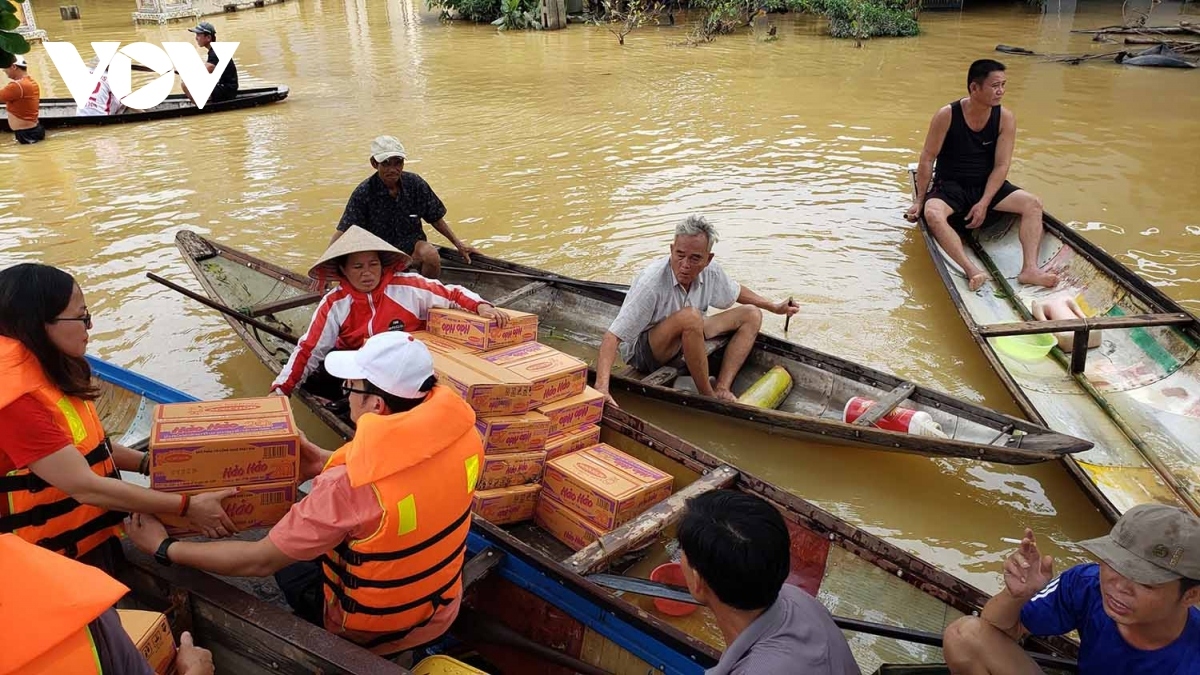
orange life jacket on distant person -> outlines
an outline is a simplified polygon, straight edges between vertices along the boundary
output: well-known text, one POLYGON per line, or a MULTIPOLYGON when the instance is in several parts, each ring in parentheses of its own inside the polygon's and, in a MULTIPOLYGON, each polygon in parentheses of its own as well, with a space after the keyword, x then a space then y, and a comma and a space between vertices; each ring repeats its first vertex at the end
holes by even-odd
POLYGON ((88 625, 117 602, 129 589, 100 570, 32 545, 13 534, 0 534, 0 608, 0 675, 101 675, 99 654, 88 625))
MULTIPOLYGON (((12 532, 27 541, 74 558, 87 553, 111 537, 120 535, 122 520, 126 514, 80 503, 35 475, 26 467, 0 477, 0 532, 12 532)), ((0 335, 0 409, 24 395, 30 394, 46 407, 97 475, 120 478, 112 458, 111 449, 93 403, 64 394, 47 379, 37 358, 19 341, 0 335)))
POLYGON ((424 403, 409 411, 385 416, 366 414, 358 420, 355 438, 333 454, 325 469, 345 464, 352 487, 371 486, 383 511, 378 529, 368 538, 348 541, 322 557, 326 603, 340 603, 345 614, 341 626, 327 628, 381 633, 377 645, 395 641, 429 622, 438 608, 450 604, 462 594, 462 570, 474 491, 483 459, 482 442, 474 427, 475 412, 451 390, 437 385, 424 403))

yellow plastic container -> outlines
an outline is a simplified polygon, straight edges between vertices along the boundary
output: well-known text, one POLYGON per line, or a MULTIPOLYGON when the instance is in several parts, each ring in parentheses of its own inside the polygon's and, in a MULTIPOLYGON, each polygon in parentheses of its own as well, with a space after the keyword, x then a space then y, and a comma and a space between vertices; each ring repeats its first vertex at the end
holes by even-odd
POLYGON ((1058 344, 1057 339, 1054 334, 1045 334, 1015 335, 994 338, 994 344, 999 351, 1019 360, 1034 361, 1044 357, 1058 344))
POLYGON ((424 659, 410 670, 415 675, 488 675, 485 671, 479 670, 447 656, 441 655, 435 655, 424 659))

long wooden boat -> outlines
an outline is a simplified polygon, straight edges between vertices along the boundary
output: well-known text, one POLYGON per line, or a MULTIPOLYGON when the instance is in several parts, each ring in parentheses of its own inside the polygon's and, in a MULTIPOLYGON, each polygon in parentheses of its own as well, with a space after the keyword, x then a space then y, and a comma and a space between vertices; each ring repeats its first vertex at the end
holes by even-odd
MULTIPOLYGON (((617 387, 699 411, 741 420, 775 433, 855 444, 869 448, 1020 464, 1050 460, 1091 447, 1088 442, 979 406, 837 357, 762 334, 735 385, 735 391, 742 390, 773 366, 783 365, 794 378, 795 387, 777 411, 725 402, 689 393, 678 377, 683 367, 669 366, 649 375, 626 371, 613 374, 612 383, 617 387), (947 439, 931 438, 842 422, 843 407, 854 395, 880 401, 876 408, 890 410, 899 404, 928 413, 947 434, 947 439)), ((560 345, 565 351, 594 349, 617 313, 624 296, 620 289, 550 275, 544 271, 476 255, 470 268, 453 265, 462 262, 455 252, 443 250, 446 281, 465 285, 502 306, 538 314, 541 339, 560 345)), ((189 231, 180 231, 175 242, 210 300, 254 317, 289 335, 298 336, 307 328, 316 298, 309 278, 189 231)), ((230 324, 260 360, 277 373, 292 350, 291 343, 230 317, 230 324)), ((297 394, 324 420, 347 437, 351 430, 300 388, 297 394)), ((713 359, 721 356, 720 345, 714 345, 713 359)))
MULTIPOLYGON (((207 103, 201 110, 183 94, 169 95, 162 103, 150 109, 103 116, 81 116, 77 114, 78 106, 73 98, 60 98, 42 99, 40 104, 39 121, 46 128, 77 126, 92 126, 128 123, 215 113, 258 106, 284 100, 290 95, 288 86, 275 86, 240 90, 235 98, 227 101, 207 103)), ((0 110, 0 130, 9 131, 7 112, 0 110)))
MULTIPOLYGON (((865 621, 870 632, 853 632, 848 639, 859 665, 867 674, 886 663, 931 663, 940 660, 939 648, 907 642, 914 634, 929 637, 963 614, 978 611, 988 597, 981 591, 796 496, 727 465, 701 449, 624 411, 609 409, 602 420, 602 440, 675 476, 675 496, 592 546, 575 553, 531 522, 501 528, 476 517, 468 542, 466 611, 450 632, 494 673, 560 672, 698 675, 717 660, 723 644, 708 609, 680 619, 662 615, 645 596, 616 592, 594 583, 589 574, 602 570, 643 578, 652 566, 667 559, 671 547, 665 525, 678 515, 685 497, 711 489, 730 488, 757 495, 773 503, 784 515, 792 540, 790 582, 818 597, 841 621, 865 621)), ((219 671, 245 673, 402 673, 406 671, 295 617, 282 605, 266 602, 210 575, 176 566, 166 568, 127 546, 130 563, 121 576, 140 605, 167 612, 176 631, 191 630, 200 645, 213 650, 219 671)), ((93 361, 96 374, 105 384, 99 407, 108 432, 136 442, 146 410, 154 403, 191 398, 117 367, 93 361)), ((1043 652, 1070 657, 1078 650, 1073 642, 1055 639, 1037 643, 1043 652)))
POLYGON ((969 292, 964 274, 936 242, 922 218, 920 228, 937 269, 959 313, 981 350, 1026 416, 1058 431, 1093 441, 1093 449, 1064 458, 1071 472, 1111 520, 1140 503, 1170 503, 1200 513, 1200 322, 1175 301, 1057 218, 1044 214, 1045 234, 1039 252, 1039 267, 1057 273, 1062 281, 1053 290, 1016 283, 1022 261, 1017 218, 999 217, 967 239, 968 254, 993 278, 981 291, 969 292), (1054 331, 1074 332, 1076 344, 1086 344, 1091 331, 1101 331, 1102 345, 1094 350, 1077 350, 1068 355, 1056 346, 1045 357, 1018 359, 1007 338, 1054 331), (1074 298, 1088 319, 1068 322, 1033 322, 1031 302, 1052 297, 1074 298))

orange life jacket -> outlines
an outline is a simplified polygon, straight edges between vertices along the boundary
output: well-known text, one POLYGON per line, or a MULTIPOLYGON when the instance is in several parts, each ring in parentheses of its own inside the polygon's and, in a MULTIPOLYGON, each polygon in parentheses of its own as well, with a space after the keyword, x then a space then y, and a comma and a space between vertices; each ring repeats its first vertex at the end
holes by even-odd
POLYGON ((344 616, 341 625, 326 628, 379 633, 366 647, 370 648, 403 639, 409 632, 430 622, 439 607, 452 604, 462 593, 461 576, 474 490, 483 457, 482 441, 474 428, 474 411, 451 390, 437 385, 426 401, 410 411, 384 416, 368 414, 359 418, 355 438, 333 454, 325 469, 344 464, 353 487, 371 486, 384 513, 376 532, 364 539, 346 541, 322 557, 326 604, 340 603, 344 616))
MULTIPOLYGON (((13 470, 0 477, 0 532, 11 532, 30 542, 75 558, 88 552, 111 537, 120 535, 122 520, 126 514, 80 503, 35 475, 27 468, 13 470)), ((17 340, 0 336, 0 409, 24 395, 31 395, 45 406, 97 475, 120 478, 111 454, 111 447, 92 402, 64 395, 46 377, 36 357, 17 340)))
POLYGON ((126 587, 97 568, 82 564, 28 543, 13 534, 0 534, 0 671, 0 675, 99 675, 101 670, 98 652, 88 625, 117 602, 128 591, 126 587))

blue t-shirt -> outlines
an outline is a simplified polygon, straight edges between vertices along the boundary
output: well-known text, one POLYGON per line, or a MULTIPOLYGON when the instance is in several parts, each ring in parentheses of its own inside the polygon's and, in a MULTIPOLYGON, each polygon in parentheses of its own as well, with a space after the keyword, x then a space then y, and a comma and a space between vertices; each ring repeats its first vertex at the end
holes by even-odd
POLYGON ((1188 620, 1182 635, 1167 647, 1152 651, 1140 650, 1128 645, 1120 635, 1117 625, 1104 611, 1097 563, 1072 567, 1052 581, 1021 609, 1021 623, 1032 634, 1038 636, 1060 635, 1078 629, 1081 644, 1079 663, 1079 675, 1103 674, 1144 673, 1158 675, 1200 675, 1200 610, 1194 607, 1189 609, 1188 620))

